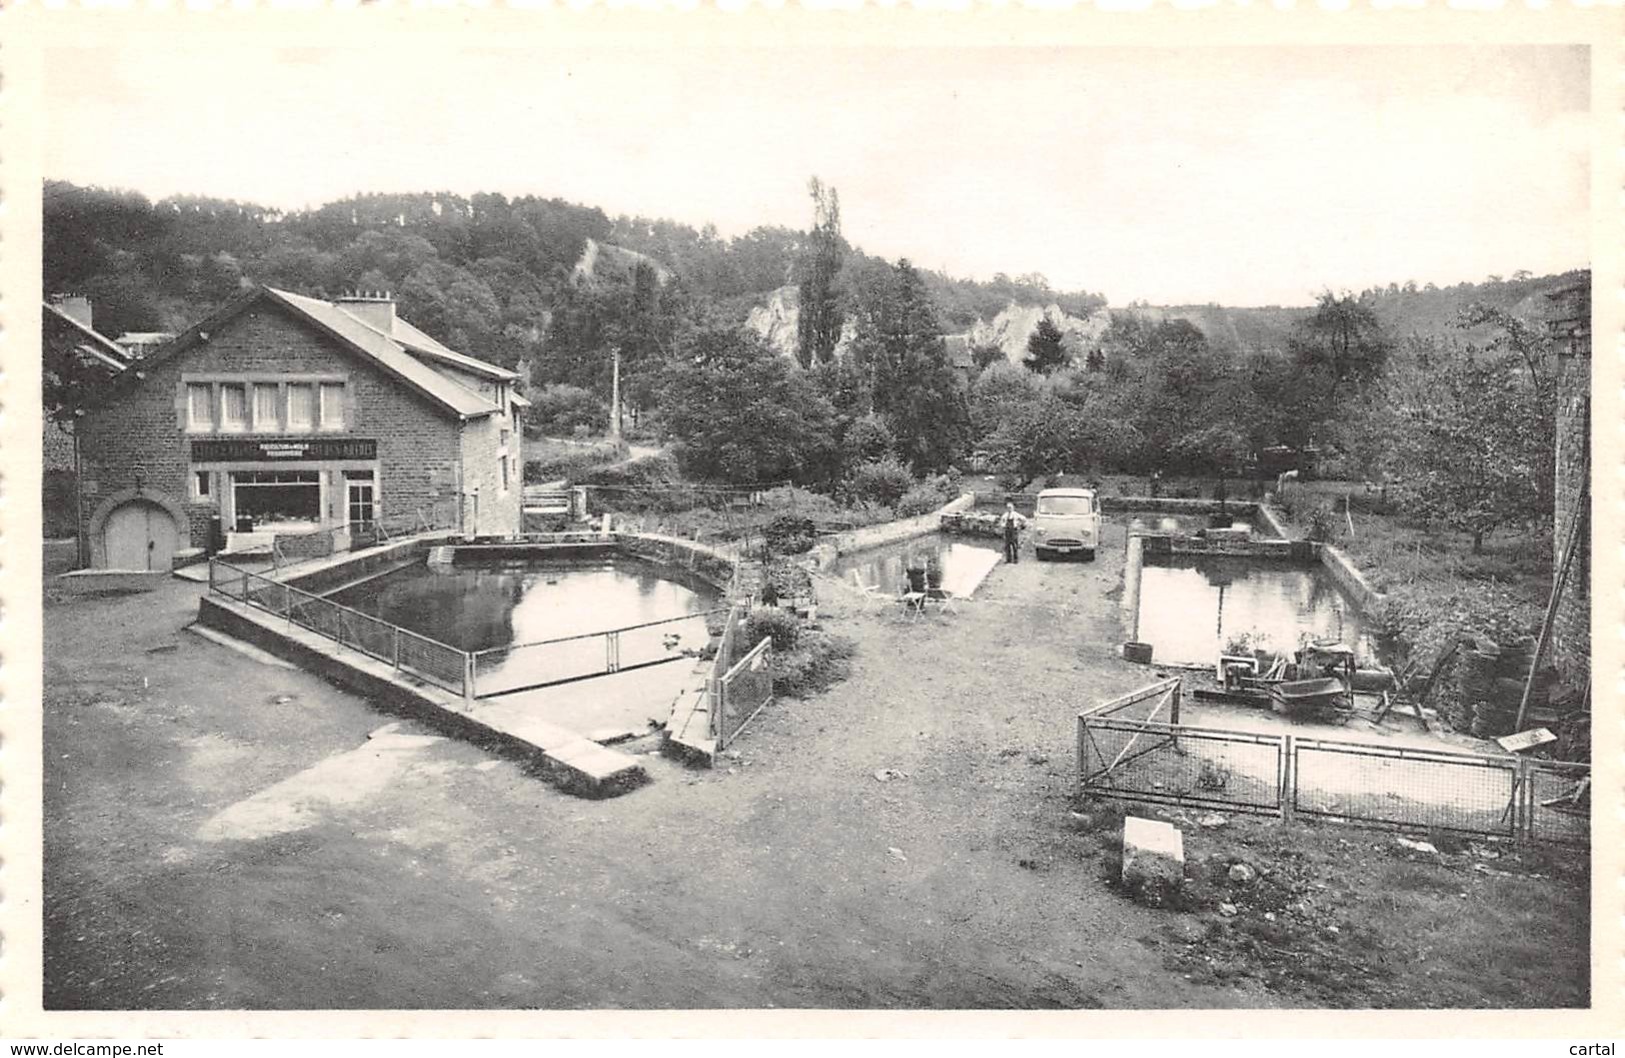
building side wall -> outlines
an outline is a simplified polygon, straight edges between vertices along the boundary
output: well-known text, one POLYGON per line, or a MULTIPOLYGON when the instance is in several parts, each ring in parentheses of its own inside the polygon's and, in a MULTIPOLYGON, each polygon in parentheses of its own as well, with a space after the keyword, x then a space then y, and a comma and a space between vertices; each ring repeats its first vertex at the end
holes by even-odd
POLYGON ((516 459, 519 444, 509 426, 511 419, 494 415, 465 422, 462 432, 462 461, 464 469, 464 488, 468 496, 468 528, 477 535, 506 535, 519 533, 521 529, 522 482, 521 465, 516 459), (505 449, 509 458, 508 486, 503 487, 500 459, 505 449), (507 444, 503 443, 503 432, 508 431, 507 444), (477 513, 473 496, 478 493, 477 513))
MULTIPOLYGON (((203 438, 286 439, 298 437, 374 438, 378 441, 379 503, 384 518, 406 517, 419 509, 455 514, 460 452, 458 423, 399 382, 316 329, 263 304, 233 319, 207 341, 160 363, 141 365, 146 378, 125 380, 103 405, 89 412, 80 422, 84 483, 81 505, 87 519, 104 497, 141 485, 144 491, 161 493, 185 508, 193 547, 207 543, 210 516, 218 512, 219 495, 200 502, 192 497, 190 441, 203 438), (348 383, 345 428, 306 434, 229 433, 187 434, 182 424, 184 405, 183 378, 188 374, 342 374, 348 383)), ((333 489, 324 515, 342 517, 341 500, 333 489)))

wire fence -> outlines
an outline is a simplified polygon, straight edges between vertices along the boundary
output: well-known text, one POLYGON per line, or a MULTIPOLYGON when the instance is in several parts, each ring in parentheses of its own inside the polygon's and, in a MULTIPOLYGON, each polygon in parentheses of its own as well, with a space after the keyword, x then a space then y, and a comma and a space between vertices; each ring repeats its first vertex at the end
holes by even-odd
POLYGON ((1161 681, 1112 700, 1078 716, 1078 771, 1081 790, 1094 796, 1289 816, 1317 817, 1365 825, 1432 830, 1580 845, 1590 843, 1590 765, 1529 758, 1492 756, 1188 726, 1177 722, 1178 679, 1161 681), (1157 720, 1167 710, 1171 721, 1157 720))
POLYGON ((1515 802, 1519 764, 1517 759, 1301 738, 1292 739, 1293 811, 1300 815, 1328 817, 1370 823, 1512 837, 1519 822, 1515 802))
POLYGON ((1530 759, 1522 760, 1523 772, 1519 790, 1522 794, 1522 832, 1534 839, 1562 844, 1589 845, 1591 837, 1590 817, 1591 801, 1591 768, 1590 764, 1530 759))

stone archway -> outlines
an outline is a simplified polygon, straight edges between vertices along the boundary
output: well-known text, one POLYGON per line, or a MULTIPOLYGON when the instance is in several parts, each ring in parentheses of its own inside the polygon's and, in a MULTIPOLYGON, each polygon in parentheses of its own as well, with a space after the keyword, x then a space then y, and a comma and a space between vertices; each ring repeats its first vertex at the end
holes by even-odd
POLYGON ((152 549, 161 556, 160 567, 168 569, 175 549, 190 547, 190 526, 183 507, 171 497, 159 491, 145 488, 122 490, 107 497, 98 505, 86 525, 86 533, 90 546, 91 568, 109 568, 108 535, 109 523, 118 515, 113 527, 120 539, 132 529, 130 515, 136 508, 144 508, 161 518, 166 517, 171 524, 149 523, 156 532, 149 542, 158 545, 152 549), (165 546, 166 535, 170 542, 165 546))

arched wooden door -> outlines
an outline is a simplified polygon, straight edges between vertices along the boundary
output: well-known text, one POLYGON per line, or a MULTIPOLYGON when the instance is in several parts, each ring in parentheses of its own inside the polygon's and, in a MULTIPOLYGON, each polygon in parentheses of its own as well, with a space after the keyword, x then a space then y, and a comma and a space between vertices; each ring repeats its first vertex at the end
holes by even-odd
POLYGON ((116 508, 107 517, 104 528, 106 567, 110 569, 158 571, 171 569, 177 542, 176 528, 170 514, 158 505, 140 501, 131 501, 116 508))

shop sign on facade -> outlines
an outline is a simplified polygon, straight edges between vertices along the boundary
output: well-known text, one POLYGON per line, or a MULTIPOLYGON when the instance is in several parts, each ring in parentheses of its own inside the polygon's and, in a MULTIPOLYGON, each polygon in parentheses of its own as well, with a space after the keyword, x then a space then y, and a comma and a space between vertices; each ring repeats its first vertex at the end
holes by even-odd
POLYGON ((335 438, 315 438, 302 440, 242 440, 195 440, 191 442, 191 458, 194 463, 251 462, 286 460, 309 461, 352 460, 373 460, 377 458, 377 443, 375 439, 335 438))

